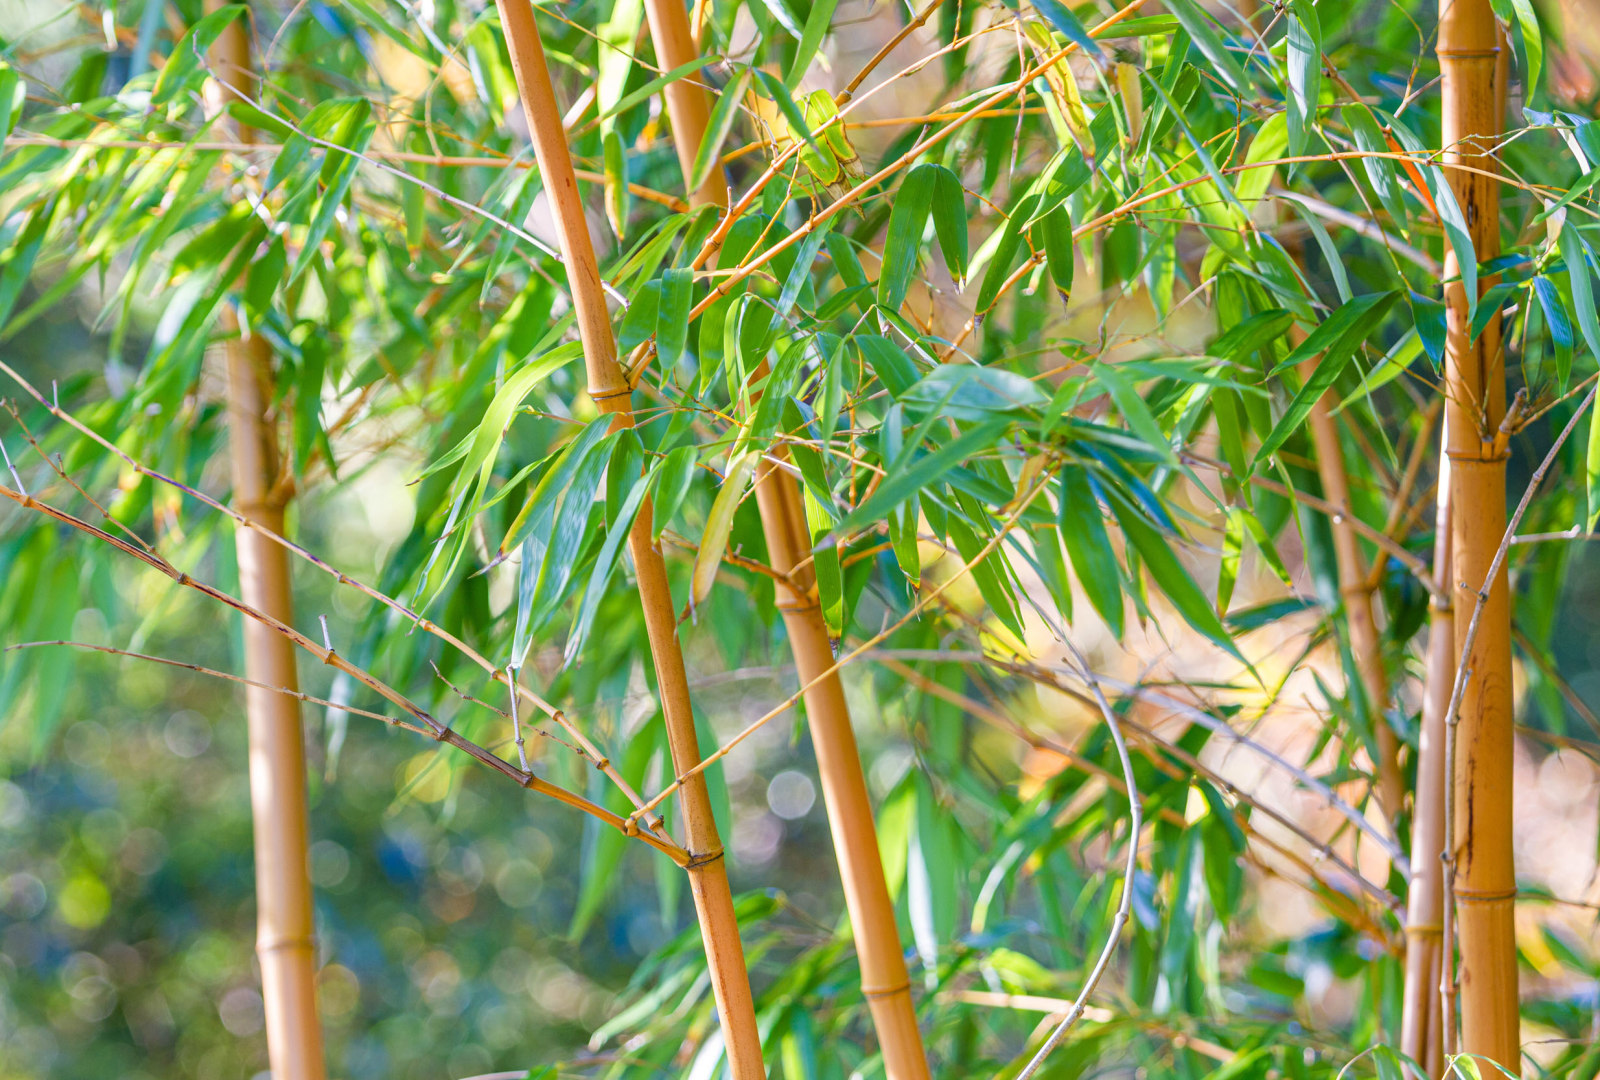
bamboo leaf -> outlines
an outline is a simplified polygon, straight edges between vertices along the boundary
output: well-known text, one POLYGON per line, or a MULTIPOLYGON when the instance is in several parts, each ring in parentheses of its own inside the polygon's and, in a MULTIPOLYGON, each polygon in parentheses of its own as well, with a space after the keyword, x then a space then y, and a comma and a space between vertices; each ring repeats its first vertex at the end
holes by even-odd
POLYGON ((697 191, 710 175, 720 159, 721 149, 738 114, 738 107, 751 77, 751 69, 746 65, 719 94, 708 121, 706 132, 695 158, 691 174, 686 184, 688 190, 697 191))
POLYGON ((898 311, 904 301, 911 277, 917 266, 921 240, 931 208, 940 166, 925 163, 908 173, 895 198, 886 235, 877 295, 879 304, 892 311, 898 311))
POLYGON ((687 267, 667 269, 663 274, 656 326, 656 342, 657 354, 663 370, 670 370, 679 366, 684 359, 689 327, 689 312, 692 300, 693 270, 687 267))
POLYGON ((1568 222, 1563 222, 1559 236, 1559 247, 1566 266, 1570 289, 1579 327, 1592 356, 1600 359, 1600 321, 1597 316, 1589 269, 1585 256, 1585 246, 1575 226, 1568 222))
POLYGON ((563 651, 564 662, 572 664, 581 653, 601 604, 607 594, 607 585, 616 568, 633 522, 656 474, 656 469, 639 476, 631 485, 616 512, 608 520, 605 540, 591 570, 581 606, 573 624, 563 651))
POLYGON ((1219 618, 1213 604, 1209 601, 1158 530, 1132 505, 1113 493, 1108 502, 1126 538, 1139 555, 1150 575, 1190 626, 1238 659, 1243 660, 1227 630, 1219 618))
POLYGON ((1276 374, 1322 353, 1315 371, 1292 400, 1284 414, 1264 441, 1254 460, 1255 467, 1273 454, 1302 423, 1318 399, 1331 387, 1367 336, 1384 316, 1397 298, 1397 292, 1385 292, 1356 298, 1343 306, 1309 335, 1272 373, 1276 374))
POLYGON ((829 29, 839 0, 814 0, 811 7, 785 81, 791 91, 797 88, 812 64, 829 29))
POLYGON ((1119 567, 1106 530, 1101 509, 1085 471, 1080 466, 1067 466, 1060 472, 1060 489, 1057 516, 1059 535, 1077 578, 1093 606, 1117 640, 1122 639, 1124 628, 1124 605, 1119 567))
POLYGON ((1210 17, 1192 0, 1169 0, 1169 8, 1194 44, 1213 66, 1213 70, 1233 91, 1242 95, 1249 92, 1248 80, 1243 70, 1215 32, 1210 17))
POLYGON ((1069 40, 1079 45, 1084 54, 1098 61, 1104 60, 1104 54, 1074 14, 1059 0, 1030 0, 1031 5, 1059 32, 1069 40))
POLYGON ((1322 64, 1322 35, 1315 7, 1309 0, 1291 0, 1286 38, 1287 46, 1289 85, 1288 103, 1289 129, 1289 152, 1291 156, 1303 155, 1315 125, 1320 91, 1322 64))
POLYGON ((724 480, 711 507, 695 559, 691 582, 691 607, 698 608, 708 598, 730 538, 736 512, 747 488, 752 473, 760 457, 760 453, 743 453, 729 463, 724 480))
POLYGON ((973 426, 949 442, 901 467, 894 467, 872 495, 834 527, 833 535, 838 538, 848 537, 867 523, 881 519, 892 508, 941 477, 954 467, 992 444, 1010 422, 1004 419, 995 419, 973 426))
POLYGON ((964 288, 968 266, 969 246, 968 219, 963 185, 955 173, 941 166, 936 166, 937 170, 932 201, 932 211, 936 234, 946 263, 957 283, 958 288, 964 288))
POLYGON ((194 23, 179 41, 161 70, 151 94, 151 103, 157 106, 166 105, 178 95, 198 83, 205 73, 205 55, 230 24, 245 14, 247 8, 242 4, 230 4, 207 14, 194 23))

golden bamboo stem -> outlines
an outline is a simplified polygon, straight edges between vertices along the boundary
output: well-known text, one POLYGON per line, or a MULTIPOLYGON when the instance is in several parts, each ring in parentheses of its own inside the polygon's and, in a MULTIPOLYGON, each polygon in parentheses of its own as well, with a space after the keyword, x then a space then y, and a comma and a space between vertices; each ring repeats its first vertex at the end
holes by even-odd
MULTIPOLYGON (((258 684, 246 689, 257 908, 257 953, 261 971, 269 1062, 273 1075, 288 1080, 321 1080, 326 1075, 315 993, 314 913, 308 859, 308 820, 304 735, 298 699, 258 684)), ((289 487, 279 483, 280 461, 271 403, 271 346, 260 334, 242 334, 231 308, 223 314, 229 443, 234 505, 242 514, 281 534, 289 487)), ((235 531, 241 595, 245 602, 286 624, 292 622, 291 576, 286 551, 250 528, 235 531)), ((295 651, 291 642, 260 623, 247 619, 243 628, 247 677, 257 683, 298 690, 295 651)), ((254 78, 247 22, 236 19, 216 41, 209 58, 221 81, 238 88, 254 78)), ((235 92, 215 84, 212 94, 224 103, 235 92)), ((240 128, 240 141, 251 141, 250 129, 240 128)), ((221 6, 219 0, 207 0, 208 11, 221 6)))
MULTIPOLYGON (((1349 482, 1338 425, 1333 410, 1340 400, 1332 389, 1313 406, 1308 417, 1323 497, 1335 510, 1330 519, 1337 575, 1352 658, 1369 708, 1377 749, 1378 799, 1392 824, 1401 814, 1405 786, 1398 759, 1400 742, 1384 716, 1390 690, 1375 617, 1349 493, 1349 482)), ((1309 378, 1318 361, 1314 357, 1300 366, 1302 378, 1309 378)), ((1304 339, 1297 327, 1292 336, 1304 339)))
MULTIPOLYGON (((693 165, 709 123, 710 103, 699 76, 690 76, 668 84, 663 91, 675 147, 686 187, 693 171, 693 165)), ((700 55, 689 22, 687 10, 680 0, 645 0, 646 16, 658 63, 672 71, 700 55)), ((713 168, 698 188, 689 194, 691 207, 713 205, 727 207, 727 191, 720 168, 713 168)))
MULTIPOLYGON (((824 799, 860 965, 862 986, 878 1034, 887 1080, 927 1080, 929 1074, 898 929, 877 843, 874 811, 865 780, 846 698, 836 670, 831 636, 821 612, 811 565, 811 539, 798 483, 785 466, 788 456, 780 446, 758 464, 754 488, 771 566, 777 575, 776 602, 782 615, 801 682, 824 799)), ((706 128, 710 108, 702 84, 686 78, 667 87, 667 102, 675 145, 686 181, 706 128)), ((659 65, 672 71, 698 55, 682 0, 646 0, 646 11, 659 65)), ((728 192, 715 172, 690 197, 692 206, 728 206, 728 192)), ((758 383, 770 370, 764 358, 751 378, 758 383)))
MULTIPOLYGON (((1411 864, 1406 921, 1407 944, 1401 1036, 1401 1052, 1423 1067, 1425 1077, 1443 1077, 1443 1035, 1439 988, 1442 974, 1443 866, 1440 858, 1445 842, 1446 783, 1445 766, 1446 714, 1456 673, 1456 644, 1453 612, 1446 592, 1430 601, 1430 621, 1412 827, 1411 864)), ((1451 577, 1451 482, 1447 431, 1442 433, 1433 568, 1436 580, 1447 583, 1451 577)))
MULTIPOLYGON (((1457 610, 1473 610, 1483 589, 1487 591, 1477 635, 1468 641, 1466 620, 1455 619, 1456 650, 1468 673, 1458 713, 1446 721, 1455 726, 1454 835, 1449 867, 1459 927, 1462 1050, 1490 1058, 1513 1073, 1520 1069, 1517 963, 1513 919, 1515 888, 1512 833, 1514 728, 1509 589, 1504 565, 1495 558, 1506 520, 1504 440, 1496 438, 1507 406, 1500 320, 1497 315, 1475 342, 1469 339, 1468 298, 1460 278, 1458 253, 1446 253, 1446 430, 1451 479, 1453 584, 1457 610)), ((1495 73, 1500 51, 1497 23, 1488 0, 1441 0, 1438 51, 1441 68, 1443 161, 1471 164, 1476 171, 1447 170, 1447 177, 1464 214, 1479 263, 1495 258, 1500 250, 1498 181, 1489 147, 1498 133, 1495 73)))
MULTIPOLYGON (((620 426, 632 426, 631 390, 619 365, 610 318, 562 123, 532 7, 528 0, 496 0, 524 110, 532 135, 536 159, 554 217, 585 357, 590 396, 620 426)), ((679 790, 690 860, 687 866, 732 1078, 736 1080, 760 1080, 765 1074, 750 985, 726 871, 726 865, 703 774, 697 774, 679 790)), ((652 506, 647 497, 634 520, 629 539, 674 767, 680 776, 701 762, 673 603, 662 554, 652 539, 652 506)))
POLYGON ((871 800, 865 781, 846 698, 838 675, 829 632, 822 615, 810 561, 810 536, 797 483, 780 463, 768 457, 758 467, 755 492, 764 527, 771 565, 790 579, 776 588, 777 604, 783 616, 801 682, 818 770, 860 964, 863 992, 870 1008, 889 1080, 926 1080, 930 1075, 917 1021, 897 924, 880 857, 871 800))

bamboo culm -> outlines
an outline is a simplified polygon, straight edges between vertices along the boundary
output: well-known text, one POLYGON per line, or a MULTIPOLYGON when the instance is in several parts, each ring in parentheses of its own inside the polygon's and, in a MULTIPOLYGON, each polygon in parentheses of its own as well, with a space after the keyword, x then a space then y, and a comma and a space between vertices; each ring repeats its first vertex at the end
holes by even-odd
MULTIPOLYGON (((304 736, 299 700, 267 686, 298 690, 294 645, 264 625, 246 619, 244 629, 246 675, 257 684, 246 688, 249 773, 256 877, 257 941, 271 1073, 283 1080, 321 1080, 325 1075, 322 1038, 315 997, 314 913, 308 859, 309 834, 304 736)), ((233 504, 239 512, 278 534, 284 531, 287 486, 279 483, 280 459, 271 408, 271 347, 263 336, 242 331, 231 309, 222 318, 233 504)), ((283 623, 292 623, 291 578, 286 551, 251 528, 235 530, 241 598, 283 623)), ((249 87, 254 75, 247 19, 235 20, 217 40, 209 59, 220 82, 211 87, 212 105, 218 107, 234 94, 220 84, 249 87)), ((239 129, 241 142, 252 139, 248 128, 239 129)), ((219 0, 208 0, 207 9, 221 7, 219 0)))
MULTIPOLYGON (((1459 935, 1460 1050, 1489 1058, 1514 1073, 1520 1069, 1518 978, 1513 919, 1515 888, 1512 835, 1514 730, 1509 591, 1504 565, 1494 559, 1506 521, 1506 447, 1499 431, 1507 406, 1500 319, 1496 314, 1475 341, 1470 336, 1468 297, 1459 273, 1464 254, 1449 250, 1446 259, 1446 427, 1450 472, 1452 585, 1456 612, 1473 611, 1485 589, 1480 627, 1469 642, 1464 618, 1454 620, 1455 649, 1467 676, 1458 711, 1445 722, 1455 725, 1454 775, 1445 778, 1453 788, 1453 839, 1446 870, 1447 888, 1453 890, 1459 935)), ((1441 0, 1438 51, 1441 69, 1443 163, 1473 165, 1474 171, 1444 170, 1466 218, 1478 263, 1490 262, 1500 251, 1498 184, 1489 150, 1499 131, 1494 80, 1500 52, 1498 27, 1489 0, 1441 0)), ((1494 283, 1486 276, 1478 281, 1480 292, 1494 283)), ((1447 1049, 1454 1032, 1444 1031, 1447 1049)))
MULTIPOLYGON (((617 361, 615 341, 596 259, 533 9, 528 0, 496 0, 542 181, 553 213, 585 358, 590 394, 600 410, 613 416, 616 426, 632 426, 631 390, 617 361)), ((752 995, 724 860, 703 774, 697 774, 679 790, 690 860, 688 870, 732 1080, 761 1080, 765 1073, 752 995)), ((672 598, 662 555, 652 536, 652 506, 646 498, 629 532, 629 548, 637 580, 674 769, 682 776, 701 761, 672 598)))
MULTIPOLYGON (((878 845, 874 813, 843 687, 834 665, 832 639, 822 613, 810 564, 811 541, 799 485, 787 467, 787 456, 779 446, 760 462, 755 477, 755 495, 772 569, 781 577, 775 594, 801 682, 821 786, 860 965, 862 989, 873 1018, 888 1080, 927 1080, 930 1074, 912 999, 910 981, 878 845)), ((665 91, 677 155, 686 179, 705 132, 710 106, 702 86, 691 78, 671 83, 665 91)), ((682 0, 646 0, 646 12, 659 66, 675 70, 698 55, 682 0)), ((691 196, 691 205, 727 207, 727 191, 716 169, 691 196)), ((769 371, 764 359, 751 378, 758 383, 769 371)))
MULTIPOLYGON (((1442 1009, 1439 991, 1443 964, 1443 854, 1445 834, 1445 762, 1446 714, 1456 671, 1456 645, 1453 610, 1447 593, 1430 601, 1429 634, 1412 819, 1412 870, 1408 884, 1401 1051, 1422 1067, 1426 1077, 1443 1077, 1442 1009)), ((1441 583, 1451 579, 1450 464, 1441 446, 1433 571, 1441 583)), ((1448 445, 1448 431, 1441 434, 1441 444, 1448 445)))

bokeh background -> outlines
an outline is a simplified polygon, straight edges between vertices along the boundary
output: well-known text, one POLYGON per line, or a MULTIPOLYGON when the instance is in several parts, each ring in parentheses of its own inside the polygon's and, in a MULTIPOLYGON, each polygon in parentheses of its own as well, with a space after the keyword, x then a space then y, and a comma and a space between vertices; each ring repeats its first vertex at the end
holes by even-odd
MULTIPOLYGON (((263 1076, 265 1049, 253 956, 254 918, 242 695, 235 686, 190 672, 106 655, 78 655, 69 675, 15 694, 17 655, 6 657, 0 763, 0 1078, 82 1077, 231 1079, 263 1076), (47 706, 60 719, 44 732, 29 720, 47 706)), ((631 971, 668 938, 694 930, 685 897, 669 888, 641 850, 626 853, 617 885, 591 915, 572 871, 596 837, 576 815, 478 772, 443 769, 432 746, 334 710, 305 709, 313 761, 311 854, 324 962, 321 990, 333 1075, 370 1080, 432 1080, 583 1058, 592 1034, 616 1014, 631 971)), ((842 910, 804 729, 786 721, 768 726, 729 758, 725 772, 736 823, 729 836, 734 889, 769 896, 781 945, 756 962, 758 981, 782 967, 786 942, 797 947, 830 934, 842 910)), ((1598 769, 1585 753, 1531 737, 1518 746, 1518 864, 1524 884, 1570 902, 1522 905, 1527 958, 1578 1008, 1594 1010, 1596 987, 1552 960, 1561 947, 1600 964, 1595 932, 1598 769)), ((242 670, 238 621, 151 572, 110 570, 102 560, 83 590, 118 601, 56 614, 61 636, 177 657, 228 672, 242 670), (109 623, 105 610, 138 613, 109 623)), ((398 445, 358 469, 335 491, 297 502, 297 535, 337 566, 369 581, 412 524, 407 482, 427 451, 398 445)), ((1315 936, 1328 917, 1299 890, 1252 872, 1245 908, 1229 922, 1229 936, 1307 942, 1275 965, 1296 1004, 1324 1023, 1339 1023, 1364 1006, 1351 988, 1347 940, 1315 936)), ((765 666, 705 635, 691 635, 698 704, 716 731, 727 736, 794 690, 781 641, 770 641, 765 666)), ((89 291, 64 298, 7 347, 9 360, 41 385, 82 371, 114 377, 89 291)), ((931 702, 917 694, 880 695, 867 668, 846 677, 875 795, 886 797, 914 763, 916 730, 931 702)), ((65 0, 0 0, 0 31, 34 81, 49 85, 96 33, 65 0)), ((1556 659, 1584 702, 1600 709, 1600 550, 1578 552, 1554 634, 1556 659)), ((1583 0, 1564 0, 1564 38, 1551 63, 1575 100, 1595 96, 1600 24, 1583 0)), ((1326 809, 1250 759, 1213 746, 1206 760, 1241 787, 1288 809, 1312 830, 1333 831, 1326 809)), ((1260 738, 1302 757, 1314 740, 1313 677, 1339 677, 1336 656, 1316 654, 1294 684, 1307 707, 1281 710, 1260 738)), ((1185 676, 1183 643, 1131 636, 1129 648, 1083 641, 1099 668, 1132 677, 1159 651, 1171 677, 1185 676)), ((1044 727, 1074 731, 1094 720, 1065 699, 1015 687, 992 703, 1044 727)), ((843 71, 894 31, 894 13, 857 3, 840 6, 854 28, 830 60, 843 71)), ((367 617, 366 608, 319 577, 299 576, 297 610, 347 628, 367 617)), ((972 748, 1024 789, 1061 766, 1048 755, 997 742, 972 748)), ((211 581, 234 588, 230 538, 200 525, 183 537, 184 550, 211 581)), ((619 746, 643 719, 639 683, 621 672, 600 719, 619 746)), ((1558 736, 1579 730, 1570 707, 1552 713, 1548 696, 1527 704, 1530 721, 1558 736)), ((306 689, 338 696, 326 673, 305 664, 306 689)), ((73 542, 62 536, 57 572, 74 575, 73 542)), ((270 26, 289 4, 257 0, 259 17, 270 26)))

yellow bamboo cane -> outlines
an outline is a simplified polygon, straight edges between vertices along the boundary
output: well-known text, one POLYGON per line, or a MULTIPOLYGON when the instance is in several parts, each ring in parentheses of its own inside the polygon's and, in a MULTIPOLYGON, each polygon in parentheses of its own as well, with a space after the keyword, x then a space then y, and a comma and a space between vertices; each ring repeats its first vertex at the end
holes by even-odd
MULTIPOLYGON (((801 684, 809 687, 804 696, 823 794, 859 960, 863 992, 869 1004, 889 1080, 927 1080, 929 1073, 898 929, 878 847, 873 810, 843 688, 834 666, 830 633, 822 614, 810 561, 811 540, 798 483, 788 468, 788 454, 779 446, 760 462, 756 472, 755 493, 772 569, 786 580, 776 587, 776 601, 782 615, 801 684)), ((675 148, 686 179, 705 133, 709 110, 704 88, 692 77, 670 84, 666 92, 675 148)), ((698 55, 682 0, 646 0, 646 11, 659 66, 674 71, 698 55)), ((715 170, 691 196, 691 205, 727 206, 727 191, 715 170)), ((751 378, 759 382, 769 371, 764 359, 751 378)))
MULTIPOLYGON (((1426 1077, 1443 1076, 1443 1038, 1439 989, 1442 972, 1443 868, 1439 857, 1444 848, 1446 800, 1445 751, 1447 709, 1456 671, 1456 646, 1453 611, 1445 594, 1430 603, 1429 633, 1412 824, 1411 866, 1406 923, 1406 955, 1401 1042, 1402 1052, 1423 1067, 1426 1077)), ((1450 459, 1441 448, 1434 555, 1434 576, 1443 583, 1451 579, 1450 459)), ((1441 435, 1441 444, 1448 445, 1448 432, 1441 435)))
MULTIPOLYGON (((244 628, 246 674, 254 683, 246 691, 257 905, 257 952, 261 971, 269 1062, 273 1076, 289 1080, 322 1080, 325 1074, 321 1031, 316 1007, 313 903, 308 864, 308 822, 304 736, 298 699, 267 687, 298 688, 294 645, 267 627, 247 619, 244 628)), ((283 534, 289 485, 281 480, 277 435, 271 413, 271 347, 260 334, 242 334, 231 309, 224 312, 227 407, 234 509, 273 532, 283 534)), ((238 528, 236 545, 241 594, 244 601, 286 624, 292 622, 291 581, 286 551, 253 529, 238 528)), ((248 26, 237 19, 220 35, 209 56, 218 81, 211 89, 212 103, 219 106, 252 84, 254 77, 248 26)), ((240 127, 240 142, 251 142, 251 130, 240 127)), ((208 0, 207 9, 221 7, 220 0, 208 0)))
MULTIPOLYGON (((1447 251, 1446 430, 1450 470, 1453 570, 1456 611, 1472 611, 1486 590, 1480 626, 1467 652, 1467 619, 1455 619, 1456 647, 1467 676, 1458 713, 1446 721, 1455 725, 1454 816, 1450 871, 1459 926, 1461 1050, 1490 1058, 1513 1073, 1520 1068, 1518 978, 1513 919, 1515 888, 1512 835, 1514 730, 1509 591, 1504 566, 1488 581, 1506 521, 1505 442, 1498 433, 1506 408, 1504 364, 1498 315, 1475 341, 1470 340, 1467 291, 1459 276, 1460 254, 1447 251)), ((1489 0, 1441 0, 1438 54, 1441 68, 1442 144, 1445 164, 1467 164, 1477 171, 1444 170, 1467 222, 1478 262, 1492 260, 1500 251, 1498 187, 1490 148, 1499 131, 1494 77, 1500 52, 1498 28, 1489 0)))
MULTIPOLYGON (((539 32, 529 0, 496 0, 542 180, 551 205, 585 357, 590 394, 600 410, 613 416, 616 427, 633 425, 631 391, 619 365, 609 312, 539 32)), ((696 774, 679 791, 690 861, 687 867, 732 1077, 736 1080, 760 1080, 765 1074, 750 985, 726 871, 726 865, 703 774, 696 774)), ((646 498, 633 522, 629 539, 674 767, 681 776, 701 761, 672 597, 662 556, 652 537, 652 504, 646 498)))

